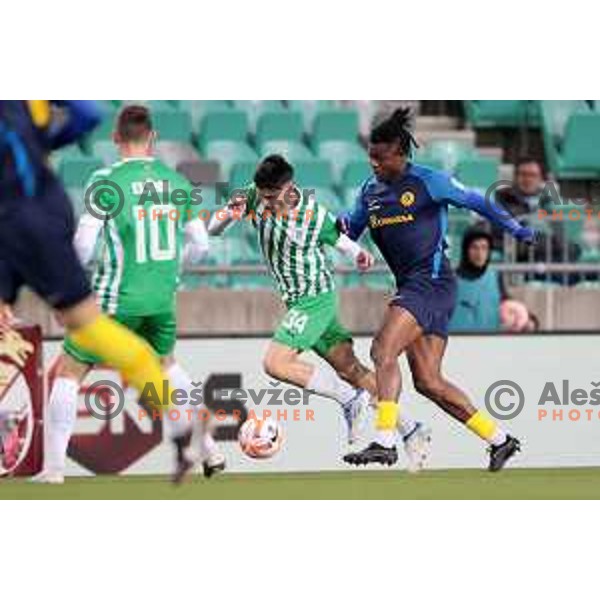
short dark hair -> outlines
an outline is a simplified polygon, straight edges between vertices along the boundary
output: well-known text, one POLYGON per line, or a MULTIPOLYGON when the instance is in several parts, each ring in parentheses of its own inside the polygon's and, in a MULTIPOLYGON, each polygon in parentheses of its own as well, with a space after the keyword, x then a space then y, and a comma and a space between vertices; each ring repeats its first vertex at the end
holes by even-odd
POLYGON ((544 166, 541 161, 534 157, 530 155, 525 155, 518 157, 515 163, 515 173, 518 169, 524 165, 532 164, 536 164, 540 169, 542 176, 545 177, 546 175, 544 166))
POLYGON ((121 110, 117 118, 117 124, 116 129, 118 134, 122 141, 127 142, 139 142, 144 141, 153 130, 153 125, 149 109, 141 105, 128 105, 121 110))
POLYGON ((279 188, 292 180, 294 176, 294 170, 291 164, 281 155, 274 154, 268 156, 262 160, 257 169, 254 176, 254 183, 258 188, 267 189, 274 189, 279 188))
POLYGON ((372 129, 370 136, 370 141, 372 144, 397 142, 403 154, 410 155, 413 147, 419 147, 410 129, 411 117, 411 112, 410 108, 400 108, 394 111, 392 115, 372 129))

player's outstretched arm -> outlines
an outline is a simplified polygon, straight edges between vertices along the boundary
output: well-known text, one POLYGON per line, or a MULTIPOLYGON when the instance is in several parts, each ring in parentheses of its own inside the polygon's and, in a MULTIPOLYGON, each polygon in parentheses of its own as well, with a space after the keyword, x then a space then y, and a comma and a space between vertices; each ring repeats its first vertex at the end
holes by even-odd
POLYGON ((246 196, 242 195, 238 195, 230 200, 224 209, 219 210, 213 213, 208 226, 208 232, 209 236, 219 236, 233 223, 239 220, 241 216, 246 212, 247 202, 246 196))
POLYGON ((536 232, 531 228, 522 224, 504 209, 474 190, 467 188, 454 178, 444 173, 436 172, 426 183, 433 198, 438 201, 445 201, 460 208, 465 208, 476 212, 488 220, 509 233, 518 240, 528 243, 533 243, 536 238, 536 232))
POLYGON ((351 260, 360 271, 368 271, 373 266, 375 261, 373 255, 362 247, 357 243, 344 234, 340 234, 339 238, 334 247, 345 256, 351 260))

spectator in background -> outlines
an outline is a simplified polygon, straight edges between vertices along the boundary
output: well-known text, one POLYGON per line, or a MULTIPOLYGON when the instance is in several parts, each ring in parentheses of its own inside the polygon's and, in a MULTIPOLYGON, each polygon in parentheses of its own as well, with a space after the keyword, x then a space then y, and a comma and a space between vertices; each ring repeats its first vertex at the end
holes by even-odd
MULTIPOLYGON (((541 208, 549 210, 558 209, 556 205, 552 203, 552 196, 549 190, 544 167, 537 159, 525 155, 516 162, 512 186, 499 189, 495 192, 495 201, 520 221, 531 226, 536 218, 536 211, 541 208)), ((546 262, 576 262, 581 253, 581 248, 577 243, 568 240, 561 222, 555 222, 549 221, 549 233, 541 233, 540 240, 532 250, 523 244, 517 244, 517 261, 526 262, 530 260, 546 262)), ((504 247, 504 235, 501 229, 492 227, 492 249, 503 252, 504 247)))
POLYGON ((456 272, 458 284, 456 308, 450 324, 450 330, 454 332, 493 331, 507 330, 512 331, 526 331, 529 325, 529 315, 525 305, 509 298, 505 288, 501 274, 489 265, 492 246, 492 236, 488 230, 479 226, 473 226, 466 231, 463 238, 461 260, 456 272))

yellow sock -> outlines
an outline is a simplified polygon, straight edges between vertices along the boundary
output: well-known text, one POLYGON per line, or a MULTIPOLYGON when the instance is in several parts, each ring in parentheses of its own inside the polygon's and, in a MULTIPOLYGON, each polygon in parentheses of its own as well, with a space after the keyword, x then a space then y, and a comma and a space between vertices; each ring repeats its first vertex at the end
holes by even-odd
POLYGON ((38 127, 46 127, 50 120, 50 105, 48 100, 29 100, 27 101, 33 123, 38 127))
POLYGON ((468 428, 481 438, 488 442, 492 443, 498 432, 498 426, 491 418, 481 411, 477 411, 474 415, 473 414, 465 424, 468 428))
POLYGON ((69 333, 70 337, 75 344, 84 350, 97 356, 106 364, 117 369, 126 380, 139 391, 143 391, 147 384, 151 384, 156 392, 146 398, 153 408, 166 409, 170 400, 170 387, 163 384, 167 378, 163 373, 159 361, 149 345, 125 327, 104 315, 100 315, 92 322, 69 333), (163 389, 167 389, 168 399, 163 398, 163 389))
POLYGON ((395 430, 397 426, 399 407, 397 402, 390 400, 386 400, 380 399, 377 404, 376 427, 377 430, 395 430))

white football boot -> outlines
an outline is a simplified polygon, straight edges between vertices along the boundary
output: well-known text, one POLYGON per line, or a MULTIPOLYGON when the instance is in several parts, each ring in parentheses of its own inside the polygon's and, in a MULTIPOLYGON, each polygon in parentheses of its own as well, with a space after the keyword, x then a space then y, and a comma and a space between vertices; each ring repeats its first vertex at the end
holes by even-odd
POLYGON ((30 482, 35 483, 50 484, 59 485, 64 484, 64 476, 62 473, 49 471, 42 471, 29 479, 30 482))
POLYGON ((424 469, 429 460, 431 455, 432 439, 432 431, 421 422, 417 422, 413 430, 402 437, 404 448, 408 461, 408 465, 407 470, 412 473, 418 472, 424 469))

